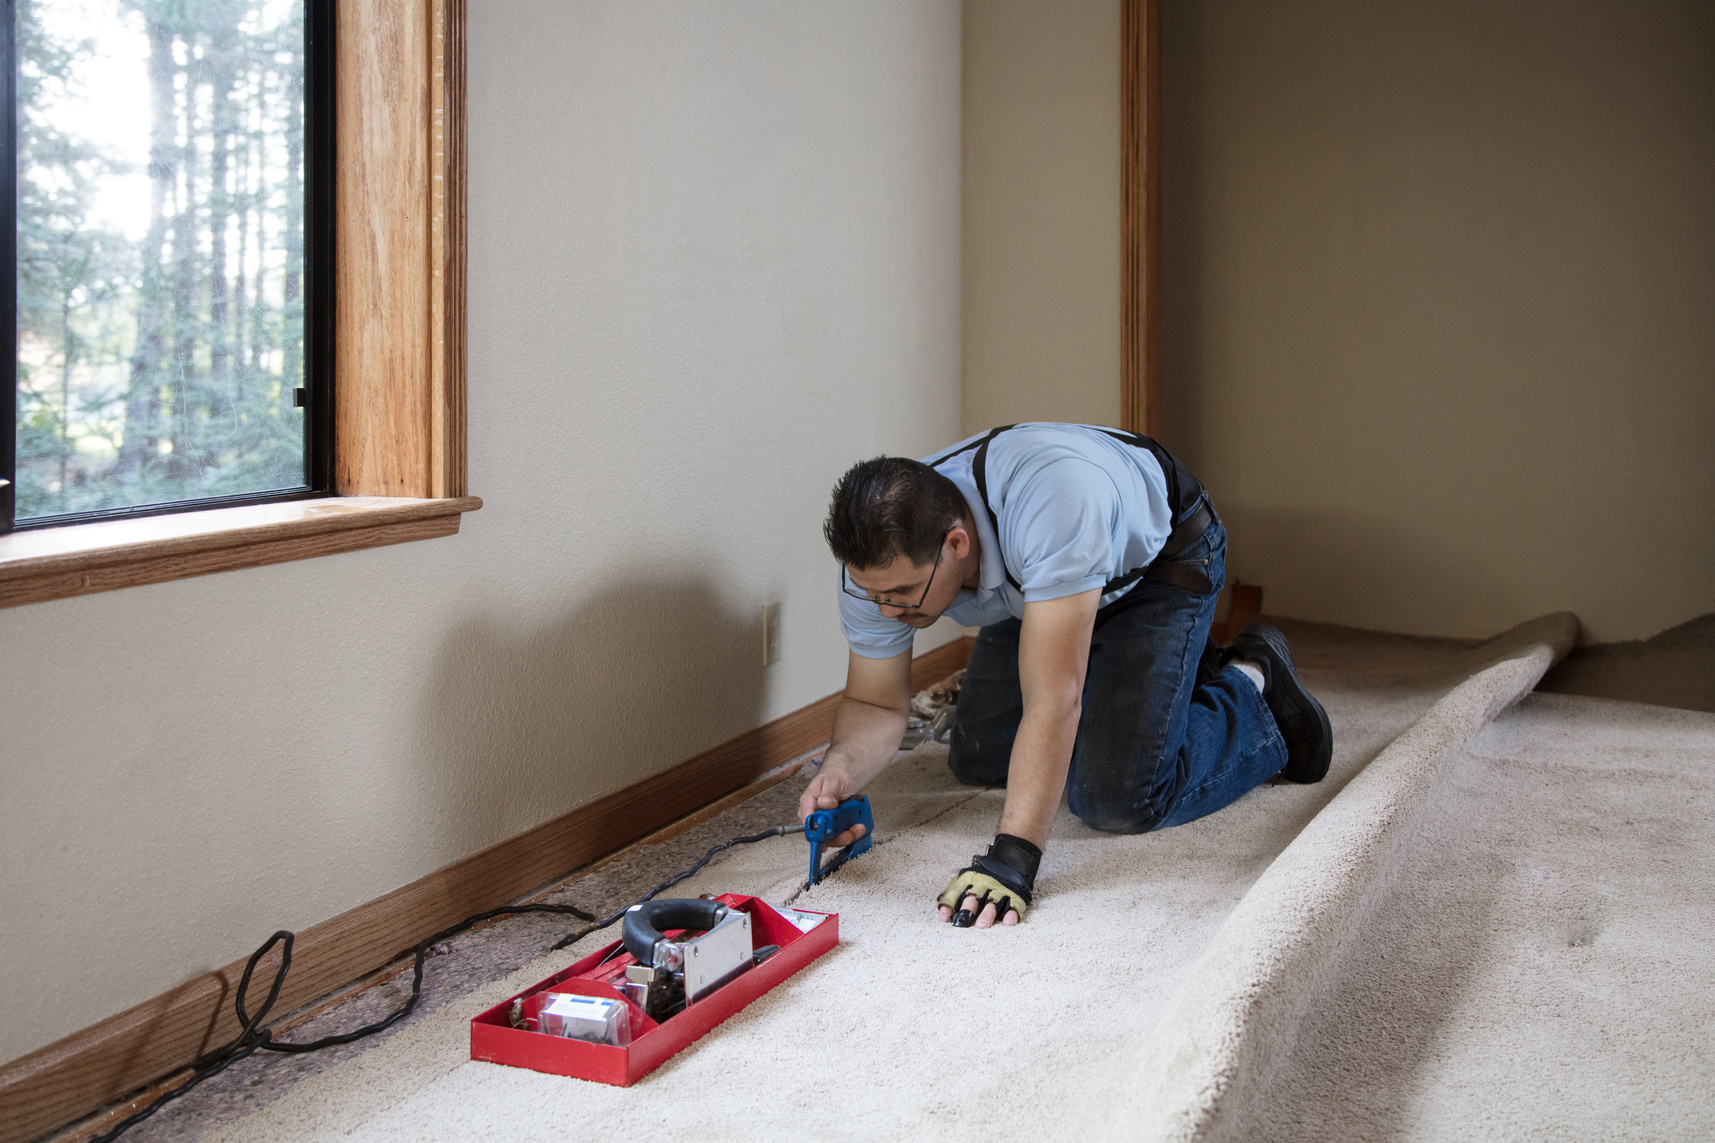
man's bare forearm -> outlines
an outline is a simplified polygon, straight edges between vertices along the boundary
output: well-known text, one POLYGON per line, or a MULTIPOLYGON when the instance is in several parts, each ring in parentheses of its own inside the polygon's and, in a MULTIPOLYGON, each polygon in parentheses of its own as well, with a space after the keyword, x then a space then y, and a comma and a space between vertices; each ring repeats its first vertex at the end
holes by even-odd
POLYGON ((998 831, 1022 837, 1045 849, 1067 778, 1081 711, 1080 695, 1069 687, 1062 693, 1039 694, 1027 701, 1010 757, 1006 797, 998 831))
POLYGON ((1100 589, 1038 603, 1027 603, 1020 636, 1019 673, 1023 712, 1009 762, 1007 794, 999 831, 1027 839, 1044 850, 1066 782, 1078 727, 1091 632, 1100 589))
MULTIPOLYGON (((903 736, 910 703, 910 650, 888 659, 870 659, 849 652, 846 693, 836 709, 831 743, 819 773, 812 778, 800 800, 801 818, 819 808, 832 808, 859 791, 884 770, 894 756, 903 736)), ((844 845, 859 834, 847 830, 835 844, 844 845)))
POLYGON ((850 698, 842 698, 835 714, 831 743, 824 760, 823 771, 838 769, 851 776, 853 790, 861 789, 882 772, 895 756, 905 731, 907 716, 903 711, 880 706, 850 698))

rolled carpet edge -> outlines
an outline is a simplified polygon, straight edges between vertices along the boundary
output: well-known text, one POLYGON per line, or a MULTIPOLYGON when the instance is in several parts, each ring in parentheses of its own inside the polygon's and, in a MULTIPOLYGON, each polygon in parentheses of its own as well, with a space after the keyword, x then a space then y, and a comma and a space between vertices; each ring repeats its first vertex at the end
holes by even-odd
POLYGON ((1347 784, 1283 851, 1243 897, 1189 973, 1140 1053, 1132 1082, 1117 1091, 1105 1126, 1114 1137, 1135 1140, 1209 1143, 1234 1136, 1246 1099, 1262 1093, 1337 948, 1357 931, 1445 765, 1483 727, 1531 691, 1546 671, 1572 648, 1578 629, 1576 616, 1563 611, 1526 622, 1470 649, 1470 672, 1347 784))

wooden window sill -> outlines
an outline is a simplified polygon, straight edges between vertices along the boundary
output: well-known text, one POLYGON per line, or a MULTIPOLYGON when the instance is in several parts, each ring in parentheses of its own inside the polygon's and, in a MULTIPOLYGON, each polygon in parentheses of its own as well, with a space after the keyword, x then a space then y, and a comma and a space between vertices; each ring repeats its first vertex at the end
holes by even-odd
POLYGON ((462 513, 482 507, 480 498, 465 496, 432 499, 354 496, 244 506, 25 531, 0 536, 0 608, 454 534, 458 532, 462 513))

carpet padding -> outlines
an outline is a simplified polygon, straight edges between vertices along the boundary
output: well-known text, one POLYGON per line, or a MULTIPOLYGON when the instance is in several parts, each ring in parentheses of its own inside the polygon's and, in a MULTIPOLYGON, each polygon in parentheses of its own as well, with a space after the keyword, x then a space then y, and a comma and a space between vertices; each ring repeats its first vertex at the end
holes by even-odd
POLYGON ((1647 639, 1577 647, 1545 675, 1537 690, 1548 692, 1611 698, 1715 713, 1715 613, 1696 618, 1647 639))

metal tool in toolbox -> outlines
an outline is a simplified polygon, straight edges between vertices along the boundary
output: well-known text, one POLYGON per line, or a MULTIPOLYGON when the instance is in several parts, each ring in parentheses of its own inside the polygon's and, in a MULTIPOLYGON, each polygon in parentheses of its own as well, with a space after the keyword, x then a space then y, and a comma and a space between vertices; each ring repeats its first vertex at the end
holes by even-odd
POLYGON ((620 991, 654 1020, 663 1020, 778 952, 778 945, 753 946, 750 916, 713 899, 654 900, 632 906, 624 916, 622 944, 634 963, 626 966, 620 991), (666 935, 666 930, 679 930, 679 940, 666 935))
POLYGON ((805 819, 804 832, 810 844, 808 886, 816 885, 851 859, 868 852, 873 848, 874 825, 871 807, 866 796, 858 795, 843 802, 835 809, 814 811, 805 819), (839 850, 826 866, 819 865, 823 847, 844 831, 857 825, 864 826, 864 835, 839 850))

